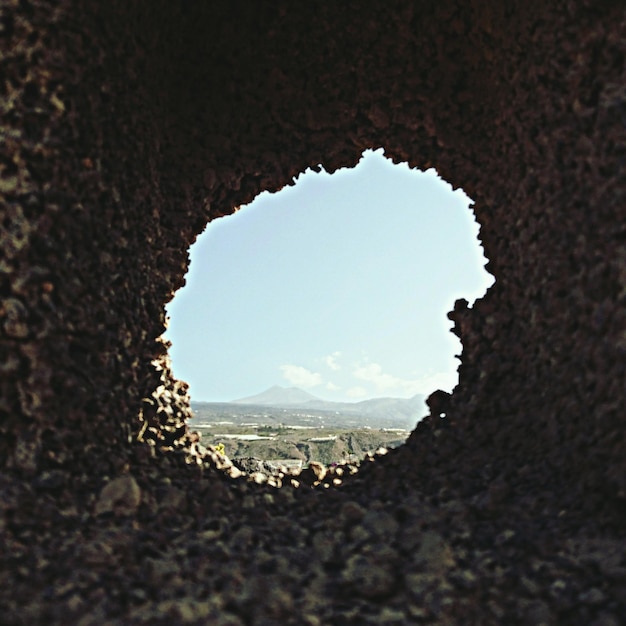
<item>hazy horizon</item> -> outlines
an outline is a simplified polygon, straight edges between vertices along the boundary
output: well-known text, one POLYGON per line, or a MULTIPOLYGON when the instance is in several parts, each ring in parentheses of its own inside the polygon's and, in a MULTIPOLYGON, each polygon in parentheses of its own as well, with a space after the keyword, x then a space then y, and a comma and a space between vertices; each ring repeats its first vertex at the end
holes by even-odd
MULTIPOLYGON (((241 402, 248 399, 263 395, 267 393, 279 390, 282 392, 296 391, 305 393, 317 400, 320 400, 326 402, 340 402, 342 401, 328 400, 314 393, 307 391, 296 386, 281 385, 277 384, 250 395, 232 399, 226 402, 231 403, 241 402)), ((375 398, 371 398, 356 400, 350 400, 349 403, 356 403, 369 400, 382 399, 404 399, 409 400, 418 396, 424 396, 424 394, 419 394, 419 393, 407 398, 402 398, 394 396, 376 396, 375 398)))

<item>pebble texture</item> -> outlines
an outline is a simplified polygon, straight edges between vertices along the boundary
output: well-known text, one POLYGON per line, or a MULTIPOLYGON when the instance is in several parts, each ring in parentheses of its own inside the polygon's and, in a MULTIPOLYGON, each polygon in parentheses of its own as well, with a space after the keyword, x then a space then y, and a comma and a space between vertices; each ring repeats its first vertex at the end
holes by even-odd
POLYGON ((0 0, 0 613, 6 624, 333 624, 622 624, 626 613, 626 444, 624 422, 626 378, 626 13, 621 1, 457 0, 322 3, 134 0, 0 0), (364 149, 382 146, 392 159, 423 169, 431 166, 474 199, 482 243, 496 284, 472 309, 459 300, 450 315, 463 346, 459 385, 445 403, 445 416, 421 421, 403 448, 363 462, 358 472, 319 468, 306 479, 253 481, 221 457, 186 440, 187 386, 172 378, 164 340, 164 306, 184 282, 189 246, 208 221, 230 213, 263 190, 277 191, 309 166, 334 170, 355 165, 364 149))

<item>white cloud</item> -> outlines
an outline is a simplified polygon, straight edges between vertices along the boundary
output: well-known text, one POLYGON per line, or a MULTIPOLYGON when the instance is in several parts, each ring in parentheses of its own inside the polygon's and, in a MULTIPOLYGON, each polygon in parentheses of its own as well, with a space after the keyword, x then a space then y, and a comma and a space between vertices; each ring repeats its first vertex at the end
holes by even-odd
POLYGON ((336 359, 341 356, 341 352, 335 350, 332 354, 325 357, 325 362, 328 367, 333 370, 336 371, 341 369, 340 365, 336 361, 336 359))
POLYGON ((307 388, 314 387, 322 383, 322 376, 318 373, 312 372, 304 367, 291 364, 286 364, 279 367, 279 369, 283 372, 283 377, 294 386, 307 388))
POLYGON ((428 391, 432 391, 438 387, 429 388, 424 379, 407 379, 394 376, 383 372, 382 367, 376 363, 365 363, 357 366, 353 372, 353 376, 360 380, 370 383, 378 394, 396 393, 400 393, 404 395, 414 395, 418 393, 424 393, 428 391))
POLYGON ((362 387, 358 386, 359 387, 353 387, 347 390, 346 395, 351 398, 362 398, 368 395, 368 393, 366 389, 362 387))
POLYGON ((381 366, 376 363, 366 363, 368 364, 358 366, 354 369, 353 374, 355 378, 372 383, 378 392, 396 390, 406 386, 409 381, 404 380, 383 372, 381 366))
POLYGON ((338 391, 342 388, 341 387, 331 382, 329 382, 326 384, 326 388, 330 391, 338 391))
POLYGON ((417 387, 416 393, 421 393, 428 394, 439 389, 446 391, 451 392, 458 382, 458 374, 455 372, 438 372, 434 373, 430 373, 421 377, 416 381, 417 387))

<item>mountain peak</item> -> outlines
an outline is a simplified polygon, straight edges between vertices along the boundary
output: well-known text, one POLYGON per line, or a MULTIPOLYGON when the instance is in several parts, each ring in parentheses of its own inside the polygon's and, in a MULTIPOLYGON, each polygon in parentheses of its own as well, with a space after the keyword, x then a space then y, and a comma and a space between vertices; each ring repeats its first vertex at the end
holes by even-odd
POLYGON ((279 407, 300 404, 319 399, 315 396, 297 387, 284 387, 275 385, 258 394, 231 401, 236 404, 246 404, 275 406, 279 407))

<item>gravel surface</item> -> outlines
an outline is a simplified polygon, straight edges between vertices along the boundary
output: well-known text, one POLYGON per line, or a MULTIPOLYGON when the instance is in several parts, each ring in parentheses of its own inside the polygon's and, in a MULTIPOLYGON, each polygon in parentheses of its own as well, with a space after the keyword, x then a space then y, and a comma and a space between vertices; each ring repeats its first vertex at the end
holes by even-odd
MULTIPOLYGON (((342 624, 571 624, 609 626, 622 624, 626 613, 626 548, 623 519, 617 510, 596 511, 590 519, 584 507, 561 509, 564 501, 530 476, 509 488, 497 482, 481 485, 463 476, 461 466, 455 468, 458 484, 439 470, 422 477, 412 473, 403 449, 365 460, 358 466, 337 466, 300 475, 297 489, 286 476, 282 488, 257 484, 253 476, 239 473, 227 459, 207 450, 203 458, 189 448, 147 460, 138 447, 139 460, 130 471, 115 478, 95 480, 52 471, 31 482, 18 483, 3 475, 0 494, 3 516, 0 604, 4 624, 214 624, 219 625, 342 624)), ((441 442, 443 430, 423 427, 422 434, 441 442)))

